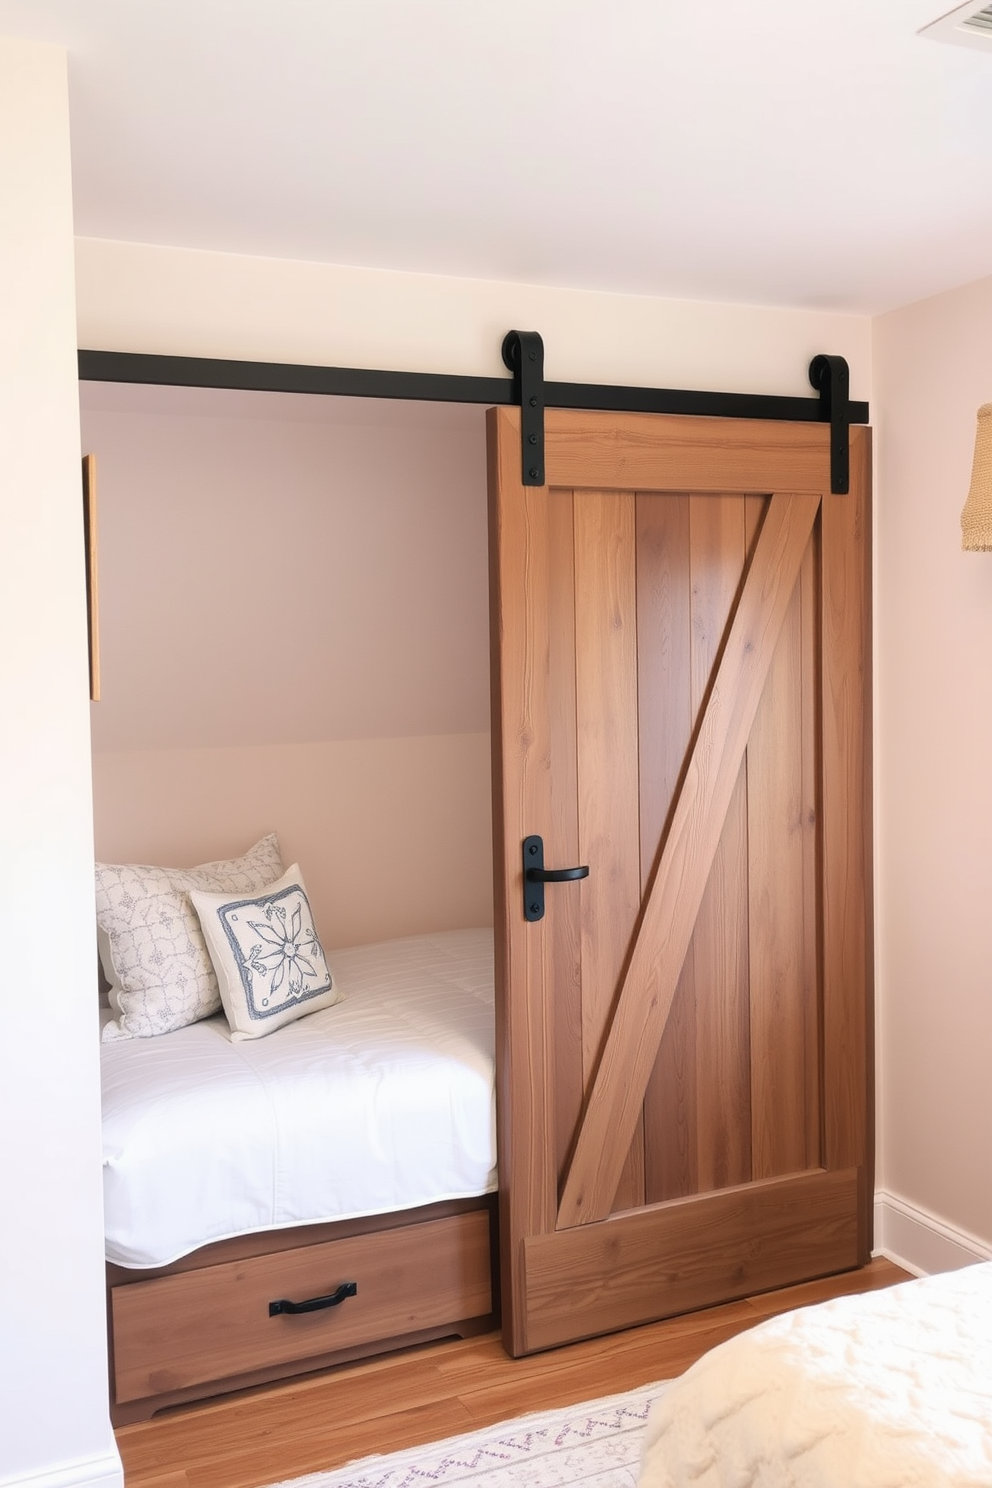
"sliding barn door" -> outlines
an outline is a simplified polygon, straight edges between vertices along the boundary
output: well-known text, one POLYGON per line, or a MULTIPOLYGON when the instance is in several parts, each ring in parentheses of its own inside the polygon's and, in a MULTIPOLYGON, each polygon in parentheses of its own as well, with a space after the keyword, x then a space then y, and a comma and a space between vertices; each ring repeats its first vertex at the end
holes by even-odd
POLYGON ((853 428, 850 495, 830 495, 829 431, 826 425, 547 411, 546 487, 522 486, 518 411, 489 412, 492 571, 499 1154, 504 1337, 511 1354, 524 1353, 866 1263, 870 1249, 869 434, 853 428), (588 866, 588 876, 544 884, 544 917, 528 919, 530 838, 540 837, 546 871, 588 866))

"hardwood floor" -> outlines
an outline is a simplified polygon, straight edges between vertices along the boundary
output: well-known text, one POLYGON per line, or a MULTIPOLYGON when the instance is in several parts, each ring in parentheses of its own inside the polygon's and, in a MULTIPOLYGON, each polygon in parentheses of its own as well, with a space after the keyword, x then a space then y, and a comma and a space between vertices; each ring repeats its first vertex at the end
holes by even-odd
POLYGON ((384 1452, 475 1429, 502 1419, 615 1393, 680 1374, 709 1348, 763 1319, 789 1309, 842 1294, 872 1290, 907 1279, 907 1273, 879 1258, 863 1270, 763 1295, 518 1360, 504 1354, 498 1334, 441 1343, 192 1406, 175 1408, 143 1423, 119 1428, 116 1434, 125 1469, 126 1488, 249 1488, 331 1468, 372 1452, 384 1452))

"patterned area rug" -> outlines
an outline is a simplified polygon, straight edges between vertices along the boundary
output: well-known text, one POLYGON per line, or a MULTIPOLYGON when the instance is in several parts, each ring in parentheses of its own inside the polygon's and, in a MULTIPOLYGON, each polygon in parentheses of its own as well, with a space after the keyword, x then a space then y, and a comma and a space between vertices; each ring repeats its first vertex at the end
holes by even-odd
POLYGON ((292 1480, 292 1488, 602 1488, 635 1488, 639 1470, 640 1449, 649 1408, 665 1387, 658 1383, 625 1394, 612 1396, 553 1411, 520 1417, 477 1431, 393 1454, 367 1457, 331 1472, 314 1474, 292 1480))

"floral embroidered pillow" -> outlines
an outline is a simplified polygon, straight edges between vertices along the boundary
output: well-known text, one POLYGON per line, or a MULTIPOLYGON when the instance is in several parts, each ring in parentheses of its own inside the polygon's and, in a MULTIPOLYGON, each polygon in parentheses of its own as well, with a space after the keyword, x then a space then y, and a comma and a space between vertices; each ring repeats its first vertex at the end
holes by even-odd
POLYGON ((257 1039, 304 1015, 335 1004, 342 998, 326 961, 298 865, 294 865, 262 893, 249 896, 236 896, 194 891, 191 895, 213 963, 233 1040, 257 1039))
POLYGON ((276 837, 269 833, 240 858, 203 864, 187 871, 146 865, 96 863, 95 868, 97 926, 102 962, 110 984, 109 1002, 118 1016, 104 1028, 103 1040, 153 1036, 172 1031, 218 1012, 221 1004, 217 981, 189 895, 193 889, 231 894, 250 894, 266 887, 284 872, 276 837))

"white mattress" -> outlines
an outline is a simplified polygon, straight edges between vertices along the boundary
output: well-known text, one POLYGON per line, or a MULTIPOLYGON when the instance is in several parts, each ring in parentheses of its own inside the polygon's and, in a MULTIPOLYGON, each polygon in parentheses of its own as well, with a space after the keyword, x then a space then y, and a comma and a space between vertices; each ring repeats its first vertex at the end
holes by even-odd
POLYGON ((327 956, 345 1000, 256 1041, 232 1043, 222 1015, 165 1035, 101 1045, 103 1076, 103 1136, 107 1259, 140 1269, 165 1264, 209 1242, 245 1233, 412 1208, 440 1200, 478 1195, 495 1189, 492 930, 462 930, 335 951, 327 956))
POLYGON ((992 1483, 992 1261, 860 1296, 845 1297, 773 1319, 715 1348, 668 1388, 649 1414, 639 1488, 872 1488, 986 1488, 992 1483))

